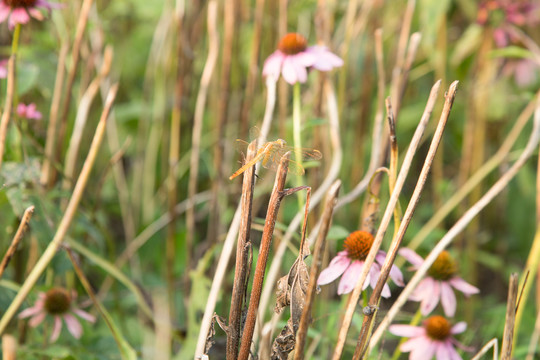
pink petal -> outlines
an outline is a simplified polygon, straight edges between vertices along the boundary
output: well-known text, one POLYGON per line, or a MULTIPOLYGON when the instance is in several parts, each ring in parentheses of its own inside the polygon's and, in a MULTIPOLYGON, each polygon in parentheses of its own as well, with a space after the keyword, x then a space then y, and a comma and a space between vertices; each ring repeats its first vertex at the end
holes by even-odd
POLYGON ((4 22, 8 17, 11 11, 11 8, 3 4, 3 2, 1 2, 0 5, 0 22, 4 22))
POLYGON ((42 323, 46 316, 46 315, 45 311, 42 312, 37 314, 29 320, 28 324, 32 327, 36 327, 42 323))
POLYGON ((69 331, 77 340, 81 337, 83 331, 80 322, 73 315, 69 314, 64 314, 63 317, 69 331))
POLYGON ((307 52, 310 52, 314 54, 316 59, 315 63, 313 65, 314 68, 321 71, 330 71, 335 67, 339 67, 343 65, 343 60, 339 57, 331 52, 324 46, 312 46, 307 49, 307 52))
POLYGON ((454 347, 450 344, 448 344, 447 347, 448 351, 450 355, 450 359, 453 360, 462 360, 462 358, 458 353, 454 347))
POLYGON ((18 318, 23 319, 34 315, 39 313, 43 311, 43 306, 38 306, 37 304, 24 310, 19 313, 18 318))
POLYGON ((421 336, 419 337, 415 337, 411 338, 402 344, 399 348, 402 352, 409 352, 415 349, 416 348, 425 346, 425 340, 426 342, 425 336, 421 336))
POLYGON ((28 11, 31 16, 36 19, 40 21, 41 21, 45 18, 44 16, 38 9, 34 8, 29 8, 28 11))
POLYGON ((455 316, 456 306, 456 298, 454 293, 450 285, 447 281, 443 281, 439 284, 441 284, 441 302, 446 316, 451 317, 455 316))
MULTIPOLYGON (((357 260, 354 260, 344 273, 338 286, 338 293, 339 295, 343 294, 347 294, 353 290, 355 286, 359 276, 363 269, 364 263, 357 260)), ((366 279, 366 282, 368 282, 368 279, 366 279)))
POLYGON ((288 83, 292 85, 298 82, 298 75, 297 75, 295 66, 290 57, 285 57, 282 67, 282 73, 283 77, 288 83))
POLYGON ((409 299, 415 301, 421 301, 428 296, 433 293, 434 282, 433 278, 429 277, 428 277, 424 279, 420 281, 420 282, 416 288, 410 296, 409 299))
POLYGON ((381 294, 382 297, 386 298, 390 298, 391 296, 391 294, 390 289, 388 284, 385 284, 383 287, 381 294))
POLYGON ((398 252, 398 253, 417 268, 424 262, 423 258, 421 257, 412 250, 407 248, 401 248, 398 252))
POLYGON ((401 271, 397 266, 393 265, 392 266, 390 272, 390 277, 396 285, 402 287, 406 284, 404 284, 403 275, 401 271))
POLYGON ((317 283, 317 285, 324 285, 329 283, 333 281, 343 274, 347 268, 350 264, 351 260, 346 256, 346 251, 341 251, 343 252, 338 253, 330 263, 329 266, 320 273, 317 283))
POLYGON ((60 334, 62 326, 61 318, 59 316, 55 316, 54 319, 54 324, 53 331, 51 335, 50 340, 51 343, 55 342, 58 338, 60 334))
POLYGON ((372 286, 373 290, 376 286, 380 275, 380 267, 377 263, 373 263, 368 274, 368 278, 370 279, 371 288, 372 286))
POLYGON ((436 354, 436 359, 439 360, 450 360, 450 354, 447 348, 446 343, 447 342, 442 342, 438 341, 437 343, 436 354))
POLYGON ((433 311, 437 305, 439 301, 440 297, 440 282, 438 281, 433 281, 433 292, 430 294, 426 294, 426 295, 423 299, 421 305, 421 310, 423 315, 427 315, 433 311))
POLYGON ((265 62, 263 68, 263 73, 262 71, 263 76, 271 76, 277 80, 279 77, 284 59, 285 59, 285 55, 281 51, 277 50, 268 57, 265 62))
POLYGON ((407 325, 395 324, 397 325, 391 325, 389 326, 389 330, 392 334, 403 337, 416 337, 425 335, 425 329, 422 327, 407 325))
POLYGON ((466 282, 466 281, 459 277, 455 277, 451 279, 450 278, 449 282, 451 286, 460 291, 467 296, 468 295, 476 294, 480 292, 481 291, 477 288, 466 282))
POLYGON ((467 325, 466 323, 462 321, 454 325, 451 329, 451 334, 457 334, 461 333, 465 331, 467 327, 467 325))
POLYGON ((94 323, 96 320, 95 316, 92 315, 88 313, 87 312, 77 308, 75 308, 71 310, 77 315, 83 319, 89 322, 94 323))
POLYGON ((426 337, 423 337, 424 342, 415 347, 411 352, 409 359, 412 360, 431 360, 435 354, 437 349, 437 342, 430 339, 426 337))
POLYGON ((315 55, 311 53, 307 52, 300 52, 300 53, 290 56, 292 57, 294 62, 299 65, 304 67, 308 67, 313 66, 313 65, 317 60, 315 55))
POLYGON ((382 264, 383 266, 386 258, 386 252, 379 250, 376 255, 375 259, 381 266, 382 268, 382 264))
POLYGON ((10 18, 10 23, 13 22, 14 24, 18 23, 23 24, 27 24, 30 19, 30 18, 27 12, 24 8, 15 8, 14 10, 13 8, 10 18))

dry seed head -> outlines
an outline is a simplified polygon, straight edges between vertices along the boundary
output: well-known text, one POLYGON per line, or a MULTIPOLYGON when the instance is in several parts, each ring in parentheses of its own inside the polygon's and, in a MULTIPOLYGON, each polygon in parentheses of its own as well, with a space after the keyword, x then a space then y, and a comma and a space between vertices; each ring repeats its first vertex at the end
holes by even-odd
POLYGON ((44 306, 47 312, 52 315, 60 315, 68 312, 70 308, 71 304, 71 297, 69 293, 66 289, 62 288, 52 288, 46 292, 44 306))

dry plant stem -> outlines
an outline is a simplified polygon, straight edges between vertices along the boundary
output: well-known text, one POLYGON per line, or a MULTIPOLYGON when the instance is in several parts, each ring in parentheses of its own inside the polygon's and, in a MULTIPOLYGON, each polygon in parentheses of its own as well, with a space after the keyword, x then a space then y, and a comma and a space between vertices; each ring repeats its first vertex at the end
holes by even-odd
POLYGON ((0 264, 0 280, 2 277, 3 273, 7 267, 19 244, 27 228, 27 226, 31 218, 35 208, 34 206, 29 206, 25 211, 22 218, 17 231, 9 247, 0 264))
MULTIPOLYGON (((386 100, 386 105, 388 122, 389 128, 390 150, 389 180, 389 188, 391 193, 395 187, 395 185, 398 169, 398 149, 396 133, 395 124, 395 120, 390 98, 388 97, 386 100)), ((400 206, 398 201, 396 208, 394 212, 394 224, 395 222, 394 238, 397 233, 401 217, 401 211, 400 206)))
POLYGON ((87 23, 93 0, 84 0, 79 15, 75 37, 72 49, 71 58, 71 67, 68 75, 66 87, 64 93, 65 93, 65 97, 61 114, 59 127, 56 148, 57 146, 57 154, 51 159, 60 159, 67 125, 67 121, 72 94, 72 90, 77 72, 80 55, 80 51, 84 33, 87 23))
MULTIPOLYGON (((414 190, 402 220, 392 242, 384 263, 381 268, 381 272, 376 285, 370 297, 368 304, 369 307, 374 307, 378 305, 383 288, 387 281, 398 251, 407 229, 412 219, 429 174, 438 147, 441 142, 443 134, 456 95, 457 85, 457 81, 450 86, 442 113, 421 171, 414 190)), ((371 334, 373 322, 377 313, 376 311, 370 314, 364 314, 362 327, 353 359, 357 360, 363 358, 371 334)))
POLYGON ((17 356, 16 355, 18 345, 17 343, 17 339, 13 336, 8 334, 4 334, 2 337, 2 360, 16 360, 17 356))
POLYGON ((248 310, 244 327, 238 360, 247 360, 249 356, 252 339, 259 305, 266 267, 268 257, 278 211, 282 200, 285 195, 284 189, 288 168, 290 153, 286 153, 281 159, 273 189, 270 198, 257 262, 253 278, 253 282, 248 310))
POLYGON ((480 360, 493 346, 493 360, 497 360, 498 358, 498 340, 499 339, 495 338, 486 343, 482 348, 471 360, 480 360))
POLYGON ((508 294, 506 315, 504 331, 502 344, 501 349, 501 360, 509 360, 511 359, 514 330, 515 320, 517 305, 517 300, 519 288, 518 285, 518 277, 517 273, 513 273, 510 277, 508 294))
POLYGON ((519 116, 516 121, 505 140, 497 152, 460 188, 454 196, 447 201, 421 229, 408 245, 409 248, 415 250, 444 219, 491 171, 501 164, 504 159, 506 159, 512 147, 515 143, 528 120, 533 113, 537 102, 540 97, 540 90, 533 99, 529 103, 519 116))
POLYGON ((3 158, 5 150, 5 145, 9 122, 11 117, 11 112, 13 103, 15 84, 15 62, 16 58, 15 55, 11 55, 8 62, 8 66, 7 89, 4 110, 0 119, 0 169, 2 168, 3 158))
POLYGON ((314 246, 313 254, 313 258, 310 271, 308 288, 307 290, 304 308, 302 314, 297 332, 294 359, 299 360, 304 359, 304 350, 310 319, 311 321, 311 309, 316 289, 316 282, 322 266, 322 259, 325 246, 326 237, 328 233, 331 223, 334 209, 341 184, 341 180, 336 180, 330 188, 328 192, 323 213, 321 217, 322 221, 318 236, 314 246))
POLYGON ((68 230, 75 215, 87 183, 104 135, 107 119, 110 112, 119 86, 116 84, 112 86, 108 96, 89 151, 67 207, 63 217, 58 227, 56 234, 22 285, 19 291, 0 320, 0 335, 4 332, 9 322, 37 281, 52 260, 66 235, 68 230))
POLYGON ((49 123, 47 129, 47 133, 45 145, 45 154, 41 172, 40 183, 44 186, 48 186, 51 178, 51 172, 52 162, 54 162, 54 153, 56 142, 56 137, 58 114, 60 105, 65 72, 64 73, 65 61, 69 48, 67 41, 63 41, 59 53, 55 82, 49 116, 49 123))
MULTIPOLYGON (((327 103, 327 109, 329 121, 329 132, 330 140, 333 151, 330 168, 325 178, 319 187, 314 193, 311 200, 309 210, 310 211, 317 205, 337 178, 342 164, 343 155, 339 127, 339 121, 337 103, 335 92, 331 84, 327 79, 324 86, 327 103)), ((293 237, 294 233, 301 223, 303 216, 303 212, 298 212, 288 226, 287 230, 278 247, 267 275, 267 281, 263 291, 259 313, 258 329, 254 338, 254 342, 258 337, 262 328, 262 322, 269 303, 274 291, 274 286, 278 277, 282 260, 288 245, 293 237)), ((311 235, 316 236, 314 231, 311 235)), ((312 240, 307 242, 311 244, 312 240)))
MULTIPOLYGON (((200 158, 200 143, 203 124, 204 113, 208 92, 209 85, 211 80, 219 51, 219 37, 217 31, 217 2, 214 0, 209 3, 208 10, 207 24, 209 36, 209 47, 208 54, 204 69, 201 78, 199 90, 197 96, 193 125, 190 164, 190 170, 188 188, 188 199, 192 200, 196 193, 197 189, 197 182, 200 158)), ((186 244, 188 264, 188 268, 191 268, 190 260, 191 256, 195 231, 195 208, 190 206, 186 214, 186 223, 187 227, 186 240, 186 244)), ((171 261, 174 261, 174 251, 171 255, 171 261)))
POLYGON ((533 360, 535 355, 539 340, 540 340, 540 311, 537 311, 537 316, 533 333, 532 333, 529 346, 528 349, 528 353, 526 359, 527 360, 533 360))
POLYGON ((482 198, 466 211, 463 215, 443 237, 432 250, 423 263, 409 282, 388 312, 386 316, 381 322, 372 337, 369 346, 370 351, 375 347, 390 324, 401 309, 413 291, 432 265, 441 252, 447 247, 488 204, 506 187, 532 154, 538 145, 540 138, 540 107, 538 107, 535 114, 533 129, 526 147, 523 151, 519 158, 510 168, 507 172, 503 174, 495 184, 486 192, 482 198))
MULTIPOLYGON (((248 275, 250 270, 248 267, 248 258, 251 251, 251 243, 250 239, 252 212, 253 191, 255 179, 254 172, 256 167, 252 166, 244 172, 243 179, 241 206, 241 211, 242 215, 237 244, 235 274, 233 285, 229 315, 229 325, 227 333, 227 359, 235 360, 238 355, 238 343, 240 338, 240 334, 242 318, 242 311, 244 296, 246 294, 248 275)), ((257 149, 257 142, 253 141, 249 146, 245 162, 250 161, 255 156, 257 149)))
POLYGON ((440 85, 440 80, 432 87, 426 107, 411 141, 398 176, 394 190, 390 198, 369 253, 367 257, 361 274, 360 274, 354 289, 350 297, 339 333, 338 338, 333 357, 334 360, 340 359, 345 343, 351 322, 362 291, 362 286, 364 283, 371 266, 380 247, 384 236, 392 216, 407 175, 417 148, 424 132, 434 106, 440 85))

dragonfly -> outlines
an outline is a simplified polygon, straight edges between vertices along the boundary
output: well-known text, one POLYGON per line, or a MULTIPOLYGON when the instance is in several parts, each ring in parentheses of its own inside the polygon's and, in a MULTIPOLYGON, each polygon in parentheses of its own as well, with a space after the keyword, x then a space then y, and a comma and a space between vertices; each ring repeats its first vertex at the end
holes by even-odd
MULTIPOLYGON (((288 172, 299 175, 303 175, 305 171, 301 164, 298 161, 320 160, 322 156, 321 152, 315 149, 297 148, 287 146, 286 140, 278 139, 275 141, 268 142, 259 148, 254 158, 245 164, 230 176, 229 180, 233 179, 241 174, 262 159, 262 166, 269 169, 277 170, 282 157, 286 153, 290 151, 292 156, 297 160, 288 160, 288 172)), ((238 138, 237 143, 240 149, 246 148, 250 144, 238 138)))

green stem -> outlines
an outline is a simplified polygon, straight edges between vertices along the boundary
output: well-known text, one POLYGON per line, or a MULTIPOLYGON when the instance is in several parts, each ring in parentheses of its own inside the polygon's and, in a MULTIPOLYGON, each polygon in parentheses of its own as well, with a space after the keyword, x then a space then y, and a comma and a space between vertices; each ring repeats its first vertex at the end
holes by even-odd
MULTIPOLYGON (((406 341, 407 341, 407 338, 402 338, 399 343, 391 359, 392 360, 397 360, 401 354, 400 348, 402 344, 406 341)), ((419 322, 422 316, 420 308, 420 306, 411 321, 409 325, 414 326, 416 326, 419 322)))
MULTIPOLYGON (((294 146, 296 149, 295 160, 301 168, 304 165, 302 164, 301 151, 302 146, 301 139, 301 92, 300 83, 298 82, 293 85, 293 136, 294 146)), ((302 192, 297 192, 299 209, 302 209, 303 197, 302 192)), ((302 175, 297 175, 297 186, 302 186, 302 175)))

